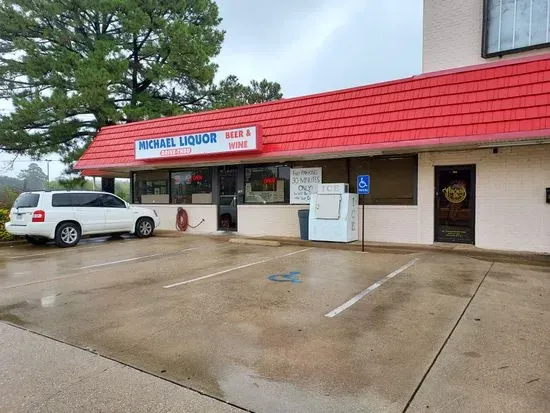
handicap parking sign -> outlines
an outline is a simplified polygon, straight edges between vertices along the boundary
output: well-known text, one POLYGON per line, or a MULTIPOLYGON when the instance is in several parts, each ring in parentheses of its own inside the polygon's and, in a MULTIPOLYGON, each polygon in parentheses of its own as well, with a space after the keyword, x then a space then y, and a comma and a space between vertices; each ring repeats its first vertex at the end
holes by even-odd
POLYGON ((370 193, 370 175, 359 175, 357 178, 357 193, 362 195, 366 195, 370 193))

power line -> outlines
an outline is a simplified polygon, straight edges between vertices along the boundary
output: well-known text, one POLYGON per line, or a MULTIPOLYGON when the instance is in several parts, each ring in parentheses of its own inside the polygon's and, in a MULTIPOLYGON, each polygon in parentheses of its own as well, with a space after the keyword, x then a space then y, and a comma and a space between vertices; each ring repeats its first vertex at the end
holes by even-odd
POLYGON ((61 160, 42 159, 40 160, 19 160, 15 159, 17 160, 4 160, 0 161, 1 162, 9 163, 22 162, 30 163, 49 162, 58 162, 63 163, 63 161, 61 160))

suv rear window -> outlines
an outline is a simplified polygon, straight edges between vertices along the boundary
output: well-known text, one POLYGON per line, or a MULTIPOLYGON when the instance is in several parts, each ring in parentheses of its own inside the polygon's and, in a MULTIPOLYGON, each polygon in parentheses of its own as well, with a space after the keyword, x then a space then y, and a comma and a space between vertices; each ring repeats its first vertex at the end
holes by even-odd
POLYGON ((13 208, 32 208, 37 207, 40 198, 40 194, 32 193, 22 193, 16 200, 13 206, 13 208))

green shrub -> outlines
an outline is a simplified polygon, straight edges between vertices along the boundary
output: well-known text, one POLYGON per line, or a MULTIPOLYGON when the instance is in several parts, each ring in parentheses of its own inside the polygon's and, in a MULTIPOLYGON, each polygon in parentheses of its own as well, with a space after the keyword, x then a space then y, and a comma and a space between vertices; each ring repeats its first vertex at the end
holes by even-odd
POLYGON ((9 221, 9 210, 7 209, 0 209, 0 240, 13 240, 14 236, 8 233, 5 229, 5 223, 9 221))
POLYGON ((0 208, 2 208, 11 209, 15 201, 21 192, 13 188, 6 186, 0 194, 0 208))

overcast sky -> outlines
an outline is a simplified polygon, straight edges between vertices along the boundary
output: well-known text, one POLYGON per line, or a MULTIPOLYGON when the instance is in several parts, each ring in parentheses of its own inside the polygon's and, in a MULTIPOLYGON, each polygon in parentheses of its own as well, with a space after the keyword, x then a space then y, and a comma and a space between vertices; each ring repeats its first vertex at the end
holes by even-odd
MULTIPOLYGON (((422 20, 422 0, 259 0, 218 0, 226 36, 222 51, 216 60, 219 65, 218 80, 230 74, 236 74, 243 83, 264 78, 281 83, 284 97, 290 97, 369 84, 413 75, 421 72, 422 20)), ((11 158, 5 154, 0 154, 0 174, 14 176, 28 165, 28 159, 18 158, 13 170, 7 170, 5 161, 11 158)), ((64 166, 58 162, 50 162, 50 170, 52 179, 61 174, 64 166)), ((46 162, 40 162, 41 166, 46 170, 46 162)))

